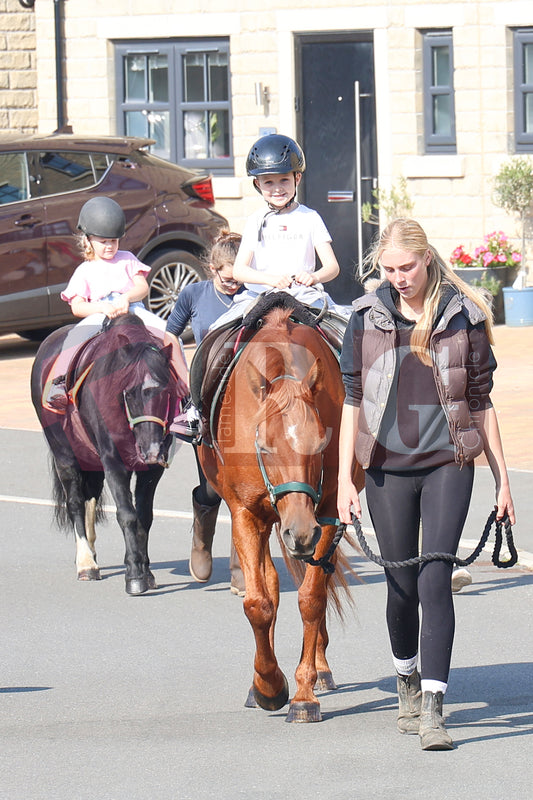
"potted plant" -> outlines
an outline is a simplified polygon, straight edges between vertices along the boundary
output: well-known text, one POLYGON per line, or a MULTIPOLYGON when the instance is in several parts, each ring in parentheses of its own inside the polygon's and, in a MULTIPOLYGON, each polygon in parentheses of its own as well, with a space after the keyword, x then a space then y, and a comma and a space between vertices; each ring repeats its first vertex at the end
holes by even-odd
POLYGON ((450 257, 450 262, 454 270, 467 283, 487 289, 494 298, 495 322, 504 322, 502 287, 508 286, 514 281, 518 268, 522 261, 522 257, 503 231, 495 231, 485 236, 483 244, 476 247, 472 255, 466 251, 463 245, 459 245, 452 253, 450 257))
POLYGON ((527 287, 526 242, 526 221, 531 209, 533 198, 533 163, 528 157, 512 158, 503 165, 494 180, 494 201, 496 205, 511 213, 518 215, 521 227, 521 268, 516 280, 512 287, 504 287, 505 322, 509 325, 533 325, 533 287, 527 287))

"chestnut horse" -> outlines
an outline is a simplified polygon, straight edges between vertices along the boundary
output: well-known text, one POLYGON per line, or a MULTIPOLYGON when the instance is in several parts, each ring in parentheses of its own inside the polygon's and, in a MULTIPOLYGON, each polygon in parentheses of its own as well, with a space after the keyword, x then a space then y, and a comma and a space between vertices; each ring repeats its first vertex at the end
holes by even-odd
MULTIPOLYGON (((336 688, 325 654, 327 645, 326 610, 329 599, 342 612, 339 589, 348 587, 343 571, 327 574, 321 567, 303 563, 327 555, 338 528, 336 505, 339 424, 344 390, 336 354, 317 329, 291 319, 291 309, 275 308, 266 313, 257 332, 237 354, 234 367, 211 410, 211 436, 199 446, 199 456, 207 478, 225 500, 231 512, 233 539, 245 577, 244 611, 252 627, 256 644, 253 681, 246 704, 273 710, 281 708, 289 698, 288 683, 277 662, 274 650, 274 629, 279 602, 279 578, 271 556, 269 539, 273 525, 278 525, 278 536, 288 555, 287 566, 300 580, 298 597, 303 626, 303 648, 295 675, 297 690, 290 703, 287 721, 312 722, 321 720, 320 705, 314 691, 317 680, 319 688, 336 688)), ((335 550, 331 564, 348 561, 335 550)))
POLYGON ((117 507, 117 518, 125 539, 126 591, 135 596, 155 587, 155 579, 149 567, 148 536, 152 522, 154 494, 167 462, 172 439, 168 429, 174 415, 177 395, 187 391, 170 366, 170 347, 164 349, 161 342, 147 330, 141 320, 133 315, 124 315, 113 320, 76 355, 78 361, 67 376, 71 401, 64 416, 42 406, 42 396, 51 365, 57 357, 70 325, 55 331, 40 346, 33 366, 31 381, 32 400, 46 437, 52 457, 56 518, 61 527, 73 526, 76 537, 76 561, 78 580, 100 580, 95 550, 95 524, 105 477, 117 507), (134 498, 130 489, 131 477, 136 472, 134 498))

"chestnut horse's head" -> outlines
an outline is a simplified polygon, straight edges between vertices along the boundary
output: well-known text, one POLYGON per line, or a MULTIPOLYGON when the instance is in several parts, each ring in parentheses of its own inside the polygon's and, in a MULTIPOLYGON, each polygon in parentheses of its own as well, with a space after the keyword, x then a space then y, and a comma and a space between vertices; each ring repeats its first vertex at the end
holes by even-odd
MULTIPOLYGON (((280 327, 265 327, 247 347, 240 373, 245 375, 248 393, 253 399, 253 406, 249 410, 248 428, 252 436, 263 496, 266 488, 270 502, 279 516, 281 536, 289 554, 299 560, 312 557, 321 535, 321 528, 316 517, 316 510, 322 498, 324 479, 324 452, 331 438, 331 430, 322 416, 320 406, 324 404, 324 385, 326 378, 323 357, 314 349, 309 348, 302 337, 289 336, 290 328, 296 327, 281 312, 280 327)), ((319 335, 307 329, 315 338, 319 335)))

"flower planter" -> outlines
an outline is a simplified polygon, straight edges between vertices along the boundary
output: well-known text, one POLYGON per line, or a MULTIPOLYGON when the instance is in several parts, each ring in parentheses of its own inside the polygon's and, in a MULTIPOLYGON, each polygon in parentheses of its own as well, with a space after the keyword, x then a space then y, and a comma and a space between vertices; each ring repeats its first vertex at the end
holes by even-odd
POLYGON ((505 320, 505 324, 512 327, 519 326, 533 326, 533 287, 528 287, 521 289, 514 289, 511 287, 504 287, 503 289, 505 320))
MULTIPOLYGON (((510 286, 513 282, 517 274, 518 268, 504 265, 500 267, 476 268, 467 267, 461 268, 454 267, 454 272, 465 282, 478 288, 483 275, 488 279, 492 278, 499 281, 502 287, 510 286)), ((503 324, 505 320, 504 309, 504 301, 501 289, 497 295, 493 297, 493 304, 494 322, 497 324, 503 324)))

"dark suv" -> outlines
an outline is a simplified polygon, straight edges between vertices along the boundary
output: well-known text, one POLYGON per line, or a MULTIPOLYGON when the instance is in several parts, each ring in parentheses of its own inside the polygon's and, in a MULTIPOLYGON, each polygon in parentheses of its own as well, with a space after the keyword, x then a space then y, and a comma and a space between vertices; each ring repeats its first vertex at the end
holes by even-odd
POLYGON ((16 332, 28 338, 41 338, 50 329, 73 321, 69 305, 60 299, 60 293, 82 259, 75 237, 80 209, 87 200, 96 195, 110 196, 120 204, 126 215, 126 231, 119 248, 130 251, 152 268, 148 278, 151 290, 145 304, 164 319, 170 313, 180 289, 187 284, 206 278, 201 260, 221 226, 227 227, 227 221, 213 210, 214 200, 210 176, 197 174, 151 155, 146 149, 153 141, 146 139, 107 137, 83 137, 72 135, 33 136, 0 136, 0 334, 16 332))

